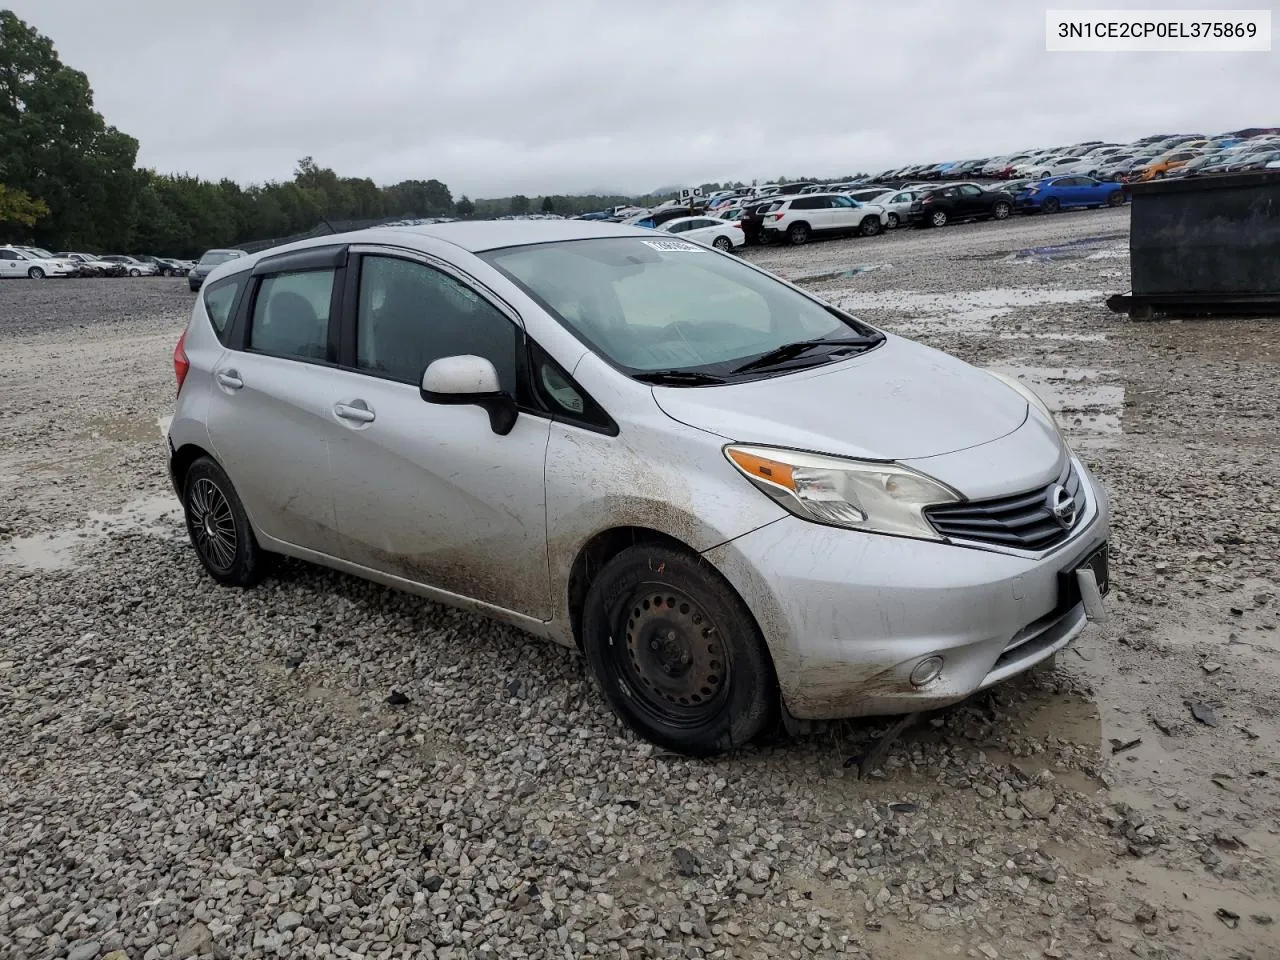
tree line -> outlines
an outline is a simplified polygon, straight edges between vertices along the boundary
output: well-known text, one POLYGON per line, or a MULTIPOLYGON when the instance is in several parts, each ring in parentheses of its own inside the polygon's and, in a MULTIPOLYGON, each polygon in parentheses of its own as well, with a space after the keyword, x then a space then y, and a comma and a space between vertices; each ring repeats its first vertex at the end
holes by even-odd
MULTIPOLYGON (((322 222, 441 216, 486 218, 542 212, 573 216, 622 204, 651 205, 672 191, 646 196, 516 196, 493 199, 454 198, 448 186, 437 179, 410 179, 382 187, 367 178, 342 177, 307 156, 298 163, 291 180, 244 186, 228 179, 216 181, 137 168, 138 140, 108 124, 94 108, 92 90, 86 75, 61 63, 52 42, 9 11, 0 9, 0 242, 29 243, 47 248, 194 257, 209 248, 241 245, 307 232, 322 222)), ((723 188, 709 182, 703 190, 723 188)))

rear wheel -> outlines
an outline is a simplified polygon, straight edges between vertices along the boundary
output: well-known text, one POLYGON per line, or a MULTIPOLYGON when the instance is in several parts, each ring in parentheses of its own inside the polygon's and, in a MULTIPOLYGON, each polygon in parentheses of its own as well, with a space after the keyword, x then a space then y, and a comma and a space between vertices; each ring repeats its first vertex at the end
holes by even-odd
POLYGON ((934 210, 929 216, 928 221, 933 227, 944 227, 948 221, 948 216, 945 210, 934 210))
POLYGON ((1011 211, 1010 205, 1006 202, 1002 201, 998 201, 993 208, 993 217, 997 220, 1002 220, 1007 219, 1011 211))
POLYGON ((161 275, 164 277, 170 277, 174 276, 174 271, 168 268, 161 269, 161 275))
POLYGON ((718 249, 726 252, 732 250, 732 243, 729 237, 725 236, 718 236, 713 242, 713 246, 718 249))
POLYGON ((129 276, 134 277, 141 277, 141 271, 136 268, 131 268, 128 272, 129 276))
POLYGON ((1107 200, 1108 206, 1115 207, 1121 206, 1124 202, 1124 198, 1123 191, 1117 190, 1109 194, 1107 200))
POLYGON ((602 568, 588 590, 582 618, 584 651, 596 682, 613 709, 636 733, 662 746, 692 755, 708 756, 745 744, 775 723, 778 713, 777 685, 772 663, 759 630, 741 599, 709 564, 692 554, 665 546, 640 544, 622 551, 602 568))
POLYGON ((787 232, 788 241, 794 245, 801 245, 807 242, 810 237, 810 229, 808 225, 803 223, 796 223, 791 226, 787 232))
POLYGON ((28 272, 27 276, 31 279, 39 280, 44 279, 46 275, 43 269, 39 267, 31 267, 28 272))
POLYGON ((900 219, 897 213, 888 213, 888 228, 895 229, 900 225, 900 219))
POLYGON ((262 552, 247 520, 247 516, 230 480, 220 466, 209 457, 201 457, 190 466, 184 481, 183 507, 189 536, 203 566, 212 578, 222 585, 248 587, 261 580, 264 565, 262 552))
POLYGON ((869 237, 874 236, 880 233, 881 227, 879 216, 866 216, 860 223, 859 231, 862 236, 869 237))
POLYGON ((1041 206, 1042 211, 1047 214, 1056 213, 1060 208, 1060 203, 1055 197, 1048 197, 1042 201, 1041 206))

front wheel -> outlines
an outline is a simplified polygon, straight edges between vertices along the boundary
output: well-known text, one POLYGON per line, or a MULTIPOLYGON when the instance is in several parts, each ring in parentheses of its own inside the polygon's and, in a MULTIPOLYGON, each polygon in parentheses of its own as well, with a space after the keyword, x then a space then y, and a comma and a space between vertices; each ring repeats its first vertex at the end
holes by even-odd
POLYGON ((31 267, 28 272, 27 276, 31 279, 37 280, 44 279, 46 275, 43 269, 38 267, 31 267))
POLYGON ((161 271, 161 275, 166 278, 174 276, 174 272, 170 269, 166 268, 161 271))
POLYGON ((697 556, 665 546, 640 544, 623 550, 602 568, 588 590, 582 617, 583 649, 596 682, 615 712, 635 732, 660 746, 695 756, 709 756, 746 744, 775 723, 779 712, 776 675, 759 629, 741 599, 711 566, 697 556))
POLYGON ((713 242, 714 247, 722 251, 729 252, 732 248, 732 243, 729 237, 723 236, 718 236, 713 242))
POLYGON ((240 500, 229 478, 220 466, 209 457, 201 457, 189 467, 184 484, 183 503, 188 534, 202 564, 211 577, 221 585, 248 587, 258 582, 263 574, 263 556, 240 500))
POLYGON ((141 272, 138 268, 133 268, 128 271, 129 276, 134 277, 141 277, 141 272))
POLYGON ((997 220, 1004 220, 1008 218, 1011 211, 1011 207, 1007 202, 999 201, 993 206, 993 217, 997 220))
POLYGON ((807 224, 798 223, 793 225, 788 229, 787 233, 788 241, 794 245, 801 245, 807 242, 810 236, 810 230, 807 224))
POLYGON ((1109 194, 1107 200, 1108 206, 1115 207, 1121 206, 1124 202, 1124 198, 1123 191, 1117 190, 1109 194))
POLYGON ((863 237, 871 237, 880 233, 881 225, 878 216, 868 216, 863 219, 860 225, 859 231, 863 237))
POLYGON ((930 224, 935 227, 944 227, 948 221, 948 217, 946 212, 942 210, 935 210, 930 214, 929 219, 930 224))

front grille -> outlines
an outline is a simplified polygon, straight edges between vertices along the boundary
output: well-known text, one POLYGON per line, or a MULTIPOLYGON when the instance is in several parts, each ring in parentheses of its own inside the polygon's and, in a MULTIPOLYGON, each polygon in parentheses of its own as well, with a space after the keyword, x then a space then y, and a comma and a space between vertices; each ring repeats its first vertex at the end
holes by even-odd
POLYGON ((1081 478, 1072 461, 1068 460, 1067 465, 1054 483, 1030 492, 1004 497, 928 507, 924 513, 937 531, 947 537, 1035 551, 1045 550, 1066 540, 1085 514, 1086 500, 1081 478), (1075 515, 1070 526, 1064 527, 1054 515, 1050 507, 1053 492, 1060 484, 1075 503, 1075 515))

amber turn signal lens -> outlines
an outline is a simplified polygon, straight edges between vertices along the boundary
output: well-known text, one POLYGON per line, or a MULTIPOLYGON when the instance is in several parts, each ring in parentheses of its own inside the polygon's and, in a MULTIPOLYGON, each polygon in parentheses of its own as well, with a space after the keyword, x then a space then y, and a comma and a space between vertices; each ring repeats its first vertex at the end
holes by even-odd
POLYGON ((727 454, 739 468, 750 477, 757 478, 776 484, 794 492, 796 488, 793 477, 793 469, 791 465, 738 450, 730 449, 727 454))

